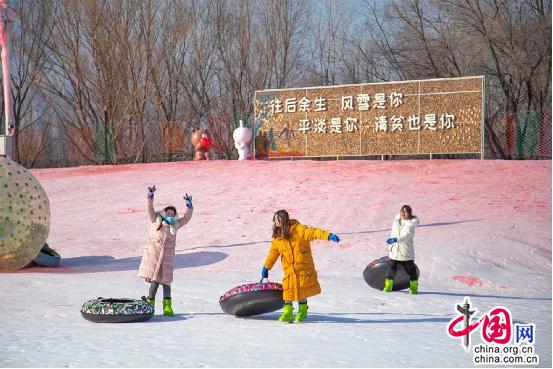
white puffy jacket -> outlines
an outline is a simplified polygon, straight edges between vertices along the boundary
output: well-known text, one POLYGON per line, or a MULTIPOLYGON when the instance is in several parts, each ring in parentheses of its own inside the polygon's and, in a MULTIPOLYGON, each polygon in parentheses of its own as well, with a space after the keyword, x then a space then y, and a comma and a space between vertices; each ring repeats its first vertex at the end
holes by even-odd
POLYGON ((419 218, 416 216, 409 220, 405 219, 401 219, 399 213, 395 218, 392 226, 391 237, 396 238, 398 241, 389 246, 389 258, 395 260, 402 261, 415 260, 414 241, 415 229, 419 224, 419 218))

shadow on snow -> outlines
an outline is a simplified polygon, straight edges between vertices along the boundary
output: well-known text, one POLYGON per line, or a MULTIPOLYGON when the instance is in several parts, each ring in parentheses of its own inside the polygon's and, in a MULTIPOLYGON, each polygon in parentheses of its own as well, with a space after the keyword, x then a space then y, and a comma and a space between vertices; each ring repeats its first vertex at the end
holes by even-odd
MULTIPOLYGON (((83 256, 68 258, 62 258, 60 265, 54 268, 47 268, 39 267, 22 269, 21 271, 29 273, 86 273, 105 272, 138 270, 142 256, 137 256, 117 259, 109 255, 96 255, 92 256, 83 256)), ((228 254, 220 252, 213 252, 201 251, 175 255, 174 264, 174 269, 178 269, 196 267, 209 265, 217 263, 228 257, 228 254)))

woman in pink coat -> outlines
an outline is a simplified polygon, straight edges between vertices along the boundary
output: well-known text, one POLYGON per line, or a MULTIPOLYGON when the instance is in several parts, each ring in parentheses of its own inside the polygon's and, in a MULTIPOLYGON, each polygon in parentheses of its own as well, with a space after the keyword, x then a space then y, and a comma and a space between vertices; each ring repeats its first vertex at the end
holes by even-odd
POLYGON ((155 296, 160 283, 163 287, 163 311, 165 316, 174 316, 171 304, 171 290, 170 286, 173 279, 174 261, 177 230, 189 222, 193 213, 192 197, 187 194, 183 197, 186 201, 187 211, 181 218, 178 218, 176 208, 171 205, 156 213, 153 207, 153 203, 154 193, 156 189, 155 186, 148 188, 147 203, 147 210, 149 219, 152 224, 149 235, 148 243, 144 252, 138 272, 138 276, 144 278, 150 285, 149 292, 147 300, 150 305, 155 306, 155 296))

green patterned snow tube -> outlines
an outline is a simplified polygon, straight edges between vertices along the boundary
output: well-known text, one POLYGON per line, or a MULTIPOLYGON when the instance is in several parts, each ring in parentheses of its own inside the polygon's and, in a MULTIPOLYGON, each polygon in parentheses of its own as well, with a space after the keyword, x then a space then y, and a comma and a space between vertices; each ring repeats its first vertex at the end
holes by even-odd
POLYGON ((113 323, 136 322, 146 321, 153 317, 155 309, 144 300, 117 298, 106 298, 98 297, 98 298, 86 301, 81 308, 81 314, 83 318, 96 323, 113 323))

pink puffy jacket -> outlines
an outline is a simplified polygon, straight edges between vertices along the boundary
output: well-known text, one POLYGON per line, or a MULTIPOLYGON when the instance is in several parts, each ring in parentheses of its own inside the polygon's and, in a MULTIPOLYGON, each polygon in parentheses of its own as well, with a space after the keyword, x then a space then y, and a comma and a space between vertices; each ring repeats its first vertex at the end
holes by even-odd
MULTIPOLYGON (((151 226, 148 242, 143 255, 138 272, 138 276, 144 278, 148 281, 154 281, 166 285, 170 285, 173 279, 174 262, 176 241, 176 235, 171 234, 168 226, 164 225, 158 230, 159 223, 153 207, 153 200, 149 199, 147 205, 147 210, 151 226)), ((193 213, 193 209, 187 209, 186 213, 182 217, 177 219, 176 228, 177 230, 189 222, 193 213)))

